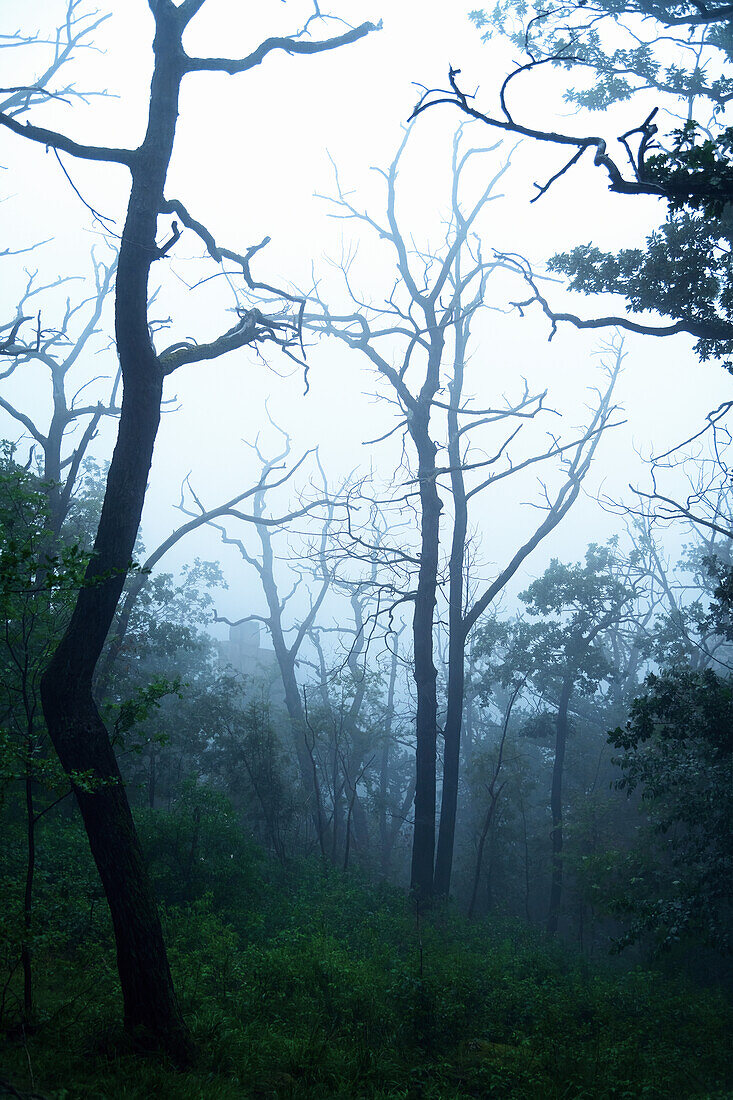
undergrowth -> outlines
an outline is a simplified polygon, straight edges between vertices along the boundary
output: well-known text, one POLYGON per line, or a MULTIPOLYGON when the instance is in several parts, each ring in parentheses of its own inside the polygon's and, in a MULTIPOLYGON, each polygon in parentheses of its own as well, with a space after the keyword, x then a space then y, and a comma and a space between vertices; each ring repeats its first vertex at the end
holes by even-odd
POLYGON ((0 1076, 18 1092, 33 1092, 53 1100, 109 1100, 269 1098, 276 1100, 329 1097, 452 1100, 460 1098, 621 1098, 722 1100, 730 1096, 727 1057, 730 1016, 723 994, 649 971, 621 971, 585 961, 523 926, 484 922, 468 923, 447 905, 420 916, 419 929, 411 901, 398 891, 307 863, 281 870, 254 854, 237 888, 217 898, 204 881, 189 902, 163 903, 166 933, 177 989, 199 1051, 196 1067, 182 1074, 162 1060, 133 1051, 119 1026, 120 1004, 109 931, 103 916, 85 930, 85 940, 37 954, 38 1026, 29 1032, 8 1022, 0 1051, 0 1076))

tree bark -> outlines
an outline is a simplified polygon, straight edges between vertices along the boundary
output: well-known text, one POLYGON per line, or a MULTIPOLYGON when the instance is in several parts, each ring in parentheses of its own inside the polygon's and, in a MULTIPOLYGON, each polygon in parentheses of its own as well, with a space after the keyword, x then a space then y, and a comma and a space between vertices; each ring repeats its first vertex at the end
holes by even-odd
MULTIPOLYGON (((450 384, 450 407, 448 411, 448 451, 454 516, 449 568, 449 621, 447 706, 444 733, 444 760, 440 818, 435 873, 435 893, 440 896, 449 896, 455 838, 460 760, 460 747, 464 701, 466 632, 463 613, 464 593, 464 571, 468 517, 468 507, 461 459, 458 415, 463 385, 464 367, 469 325, 468 318, 456 325, 456 345, 453 377, 450 384)), ((457 281, 460 281, 460 267, 457 259, 457 281)))
POLYGON ((148 126, 144 141, 131 160, 132 184, 119 258, 115 314, 116 339, 124 387, 117 441, 111 462, 97 536, 87 574, 69 624, 42 680, 43 706, 49 733, 64 769, 73 779, 81 772, 92 777, 92 784, 74 782, 74 789, 112 916, 124 1005, 124 1025, 144 1043, 162 1047, 181 1064, 191 1059, 192 1045, 175 996, 154 895, 112 745, 92 695, 92 676, 115 612, 134 549, 160 417, 163 371, 151 342, 147 324, 148 279, 152 262, 157 258, 156 229, 177 122, 179 86, 184 70, 181 37, 184 24, 176 8, 160 5, 156 7, 155 64, 152 80, 148 126))
POLYGON ((395 707, 394 704, 398 662, 397 641, 391 657, 386 709, 380 759, 379 786, 379 827, 380 849, 380 867, 382 876, 386 878, 389 874, 395 833, 393 828, 394 822, 388 824, 387 813, 391 741, 395 707))
POLYGON ((434 882, 436 802, 437 676, 433 653, 434 645, 433 634, 437 584, 440 517, 442 506, 437 490, 435 464, 436 446, 429 434, 429 408, 437 383, 425 404, 421 401, 414 411, 410 429, 418 454, 418 471, 420 502, 421 553, 413 622, 414 674, 417 696, 416 735, 416 781, 411 879, 411 888, 424 901, 433 896, 434 882))

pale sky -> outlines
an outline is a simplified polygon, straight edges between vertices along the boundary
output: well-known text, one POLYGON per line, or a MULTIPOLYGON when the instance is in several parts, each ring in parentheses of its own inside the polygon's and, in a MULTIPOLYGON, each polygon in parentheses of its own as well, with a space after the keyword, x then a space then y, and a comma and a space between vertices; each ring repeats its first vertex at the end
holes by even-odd
MULTIPOLYGON (((313 268, 329 288, 335 278, 328 261, 359 242, 355 276, 363 293, 376 299, 390 293, 394 258, 357 225, 329 218, 330 206, 314 195, 334 194, 332 159, 358 207, 382 215, 384 187, 373 166, 388 166, 418 93, 413 83, 444 84, 449 63, 461 67, 466 89, 481 84, 480 103, 489 110, 515 52, 500 42, 484 45, 466 17, 471 4, 408 0, 335 2, 332 10, 350 23, 384 20, 384 29, 351 46, 318 57, 269 56, 260 67, 236 77, 191 73, 184 84, 177 141, 166 194, 180 199, 221 241, 238 250, 271 236, 254 271, 268 282, 307 287, 313 268)), ((324 466, 335 483, 347 470, 371 466, 388 483, 396 462, 395 443, 366 448, 362 441, 383 434, 393 423, 391 408, 374 398, 381 388, 360 357, 328 342, 309 348, 310 394, 303 398, 303 376, 270 354, 272 364, 290 377, 277 377, 249 352, 179 371, 170 382, 180 408, 163 418, 143 521, 143 538, 150 549, 184 518, 171 507, 187 472, 209 506, 257 479, 250 451, 242 443, 263 430, 265 398, 274 419, 293 435, 293 454, 318 444, 324 466)), ((534 181, 547 179, 562 161, 555 152, 526 142, 514 154, 502 187, 505 197, 487 207, 480 226, 484 251, 522 251, 538 265, 556 250, 592 240, 603 249, 638 244, 662 214, 657 200, 609 196, 604 176, 589 164, 567 174, 542 201, 530 206, 534 181)), ((628 337, 626 368, 617 392, 628 423, 603 443, 587 489, 622 497, 629 481, 643 483, 645 473, 635 451, 663 450, 696 431, 706 412, 730 395, 730 378, 714 365, 699 365, 686 337, 663 341, 628 337)), ((105 248, 98 226, 72 190, 51 154, 4 131, 0 135, 0 231, 6 248, 54 238, 32 255, 2 260, 3 318, 12 318, 25 268, 37 269, 44 283, 63 273, 88 275, 90 247, 105 248)), ((467 389, 488 404, 518 393, 522 374, 548 394, 568 428, 581 422, 601 336, 562 329, 549 345, 547 325, 539 316, 487 311, 481 316, 467 389)), ((142 138, 151 66, 151 16, 145 0, 124 0, 99 32, 99 52, 85 51, 69 71, 81 91, 106 89, 111 96, 69 106, 53 102, 29 116, 86 143, 135 144, 142 138)), ((443 107, 418 119, 400 178, 397 210, 420 244, 439 244, 446 207, 451 141, 458 114, 443 107)), ((217 269, 200 261, 199 241, 185 233, 171 255, 153 270, 162 292, 151 313, 174 322, 162 345, 186 337, 209 338, 231 326, 231 295, 220 277, 193 292, 185 287, 217 269)), ((296 31, 313 8, 305 2, 209 0, 185 40, 190 53, 235 56, 248 53, 265 37, 296 31)), ((641 116, 640 106, 621 108, 613 118, 571 118, 562 102, 562 76, 545 72, 531 88, 518 89, 517 114, 534 123, 550 121, 581 133, 602 128, 610 140, 641 116)), ((537 512, 519 507, 534 491, 530 482, 485 501, 474 520, 483 533, 483 560, 502 565, 537 512)), ((529 564, 515 590, 543 570, 550 556, 578 559, 589 541, 614 534, 615 520, 584 500, 529 564)), ((122 228, 127 182, 123 168, 87 164, 62 158, 83 198, 122 228)), ((63 0, 0 0, 0 32, 52 30, 63 0)), ((219 608, 233 618, 262 608, 253 580, 229 557, 230 591, 219 608)), ((14 402, 42 416, 49 398, 42 371, 31 368, 5 385, 14 402)), ((42 55, 4 50, 4 83, 27 83, 42 55)), ((178 549, 164 567, 221 553, 216 539, 202 531, 178 549)), ((78 380, 115 370, 110 350, 78 365, 78 380)), ((505 310, 515 288, 502 277, 490 292, 492 306, 505 310)), ((609 311, 609 303, 575 297, 571 307, 586 317, 609 311)), ((470 139, 478 145, 494 144, 497 135, 474 123, 470 139)), ((18 439, 20 432, 3 417, 0 435, 18 439)), ((485 161, 495 165, 514 143, 507 142, 485 161)), ((112 436, 101 432, 96 453, 103 458, 112 436)), ((569 301, 558 284, 551 293, 559 308, 569 301)), ((62 294, 78 295, 83 283, 70 283, 62 294)))

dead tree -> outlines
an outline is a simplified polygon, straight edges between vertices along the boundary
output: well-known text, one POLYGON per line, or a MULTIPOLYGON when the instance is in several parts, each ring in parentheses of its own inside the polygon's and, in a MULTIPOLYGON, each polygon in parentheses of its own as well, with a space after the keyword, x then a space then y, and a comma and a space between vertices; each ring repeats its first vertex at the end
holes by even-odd
POLYGON ((251 446, 261 466, 260 478, 252 497, 252 513, 246 513, 231 504, 209 512, 194 493, 195 511, 185 504, 178 506, 199 523, 204 522, 218 531, 224 544, 234 546, 242 559, 258 575, 268 610, 266 615, 247 615, 236 620, 216 614, 216 620, 234 627, 253 620, 263 623, 270 634, 282 681, 286 706, 302 782, 320 846, 325 854, 326 821, 313 749, 308 739, 308 723, 296 675, 296 666, 301 649, 313 628, 332 581, 332 569, 325 560, 325 548, 334 519, 335 504, 327 492, 301 507, 278 516, 268 514, 267 492, 287 481, 310 453, 305 454, 282 478, 273 477, 290 455, 291 440, 288 434, 277 428, 284 440, 282 450, 272 458, 267 458, 257 442, 251 446), (281 530, 294 521, 315 511, 324 512, 320 535, 322 568, 308 610, 301 620, 288 629, 283 612, 299 586, 297 581, 286 596, 281 593, 277 576, 275 546, 271 532, 281 530), (231 527, 217 521, 217 516, 254 526, 260 546, 259 553, 252 553, 243 538, 230 533, 231 527))
POLYGON ((83 394, 101 378, 88 377, 71 392, 72 371, 90 350, 93 338, 99 334, 103 308, 114 283, 116 257, 106 264, 92 255, 95 291, 88 299, 73 303, 69 297, 59 322, 51 328, 45 321, 46 312, 42 305, 44 293, 60 287, 69 280, 62 278, 48 285, 38 284, 36 272, 30 274, 16 309, 16 317, 7 336, 0 344, 0 357, 8 359, 8 365, 0 371, 0 380, 10 379, 28 365, 36 363, 48 370, 51 384, 52 412, 47 428, 22 408, 18 408, 6 397, 0 394, 0 408, 25 431, 42 456, 41 478, 48 502, 50 530, 54 539, 58 539, 69 511, 81 466, 103 417, 120 415, 117 400, 120 376, 118 371, 106 399, 91 403, 83 394))
POLYGON ((99 27, 111 17, 111 13, 103 14, 88 5, 87 0, 65 0, 65 14, 55 31, 45 39, 38 34, 25 35, 19 31, 0 34, 0 50, 8 50, 32 47, 43 55, 42 67, 23 83, 12 87, 0 87, 0 112, 16 119, 31 108, 47 102, 51 99, 60 100, 68 104, 95 96, 105 96, 105 91, 80 89, 73 83, 63 81, 68 65, 84 50, 94 49, 94 36, 99 27))
POLYGON ((484 285, 489 273, 500 265, 471 254, 469 240, 474 224, 509 164, 503 163, 465 216, 451 222, 445 247, 440 255, 411 252, 396 213, 396 185, 398 170, 410 133, 408 129, 385 176, 387 188, 386 220, 382 223, 357 209, 338 184, 336 203, 341 214, 367 224, 392 246, 399 278, 384 308, 364 307, 351 314, 335 315, 318 299, 319 312, 306 315, 307 323, 321 333, 332 335, 366 356, 393 388, 402 419, 395 430, 403 429, 414 450, 417 463, 410 492, 416 498, 419 531, 418 578, 413 597, 414 676, 417 695, 415 817, 411 885, 425 900, 433 895, 436 810, 436 747, 438 711, 434 654, 435 611, 439 571, 440 519, 443 506, 438 490, 437 439, 431 420, 446 371, 447 344, 460 312, 460 299, 469 286, 484 285), (451 287, 450 278, 457 254, 466 249, 471 257, 459 288, 451 287), (399 342, 401 364, 394 367, 388 347, 399 342))
POLYGON ((729 667, 728 634, 716 616, 693 610, 702 593, 714 600, 729 601, 728 591, 733 570, 733 508, 730 459, 731 434, 727 419, 732 403, 725 402, 709 414, 704 427, 666 453, 652 456, 649 461, 649 482, 646 488, 630 485, 635 500, 630 504, 604 500, 604 505, 625 518, 628 531, 644 569, 654 597, 652 610, 662 614, 662 620, 676 635, 692 668, 729 667), (676 571, 664 549, 665 532, 691 537, 676 571), (690 586, 690 573, 695 581, 690 586))
POLYGON ((586 427, 567 443, 552 435, 547 447, 517 462, 506 456, 506 447, 518 436, 523 421, 534 418, 542 408, 545 393, 531 398, 526 392, 514 408, 488 411, 484 419, 495 421, 518 419, 519 427, 510 433, 488 465, 492 466, 501 455, 505 464, 494 470, 483 468, 478 478, 467 484, 467 477, 475 466, 465 448, 470 430, 481 423, 481 417, 460 425, 462 387, 469 331, 467 320, 458 335, 448 423, 451 492, 454 509, 453 529, 449 563, 448 618, 448 675, 446 716, 444 728, 444 765, 439 835, 436 855, 435 892, 446 896, 450 889, 458 795, 461 732, 463 720, 465 688, 465 658, 469 635, 482 615, 489 609, 525 561, 565 518, 578 496, 604 432, 611 426, 615 407, 611 400, 623 359, 623 348, 618 344, 609 367, 605 392, 597 392, 597 404, 586 427), (544 515, 506 564, 488 585, 475 585, 471 595, 466 592, 469 502, 509 477, 553 460, 560 468, 560 482, 551 494, 543 486, 540 507, 544 515))
POLYGON ((176 1001, 155 901, 110 738, 93 699, 92 679, 124 585, 140 520, 159 422, 164 379, 180 367, 212 360, 226 353, 267 340, 288 344, 298 324, 295 318, 264 316, 259 309, 244 310, 232 327, 211 342, 179 343, 158 352, 151 338, 148 313, 149 279, 152 267, 174 247, 183 226, 199 236, 215 262, 226 256, 238 265, 245 282, 253 283, 249 264, 261 245, 242 253, 220 249, 209 232, 177 201, 164 194, 175 139, 181 82, 196 72, 243 73, 260 64, 270 53, 313 54, 355 42, 375 28, 369 23, 321 41, 299 36, 267 39, 248 56, 237 58, 203 58, 187 55, 182 43, 183 34, 206 0, 148 0, 155 25, 153 70, 146 134, 139 148, 89 145, 29 121, 21 124, 12 113, 0 112, 0 127, 19 137, 82 160, 121 166, 130 174, 131 188, 119 254, 115 301, 115 332, 123 384, 123 394, 116 445, 109 470, 100 520, 87 576, 66 631, 44 677, 42 687, 44 711, 51 739, 67 774, 93 774, 94 790, 76 788, 76 795, 112 915, 127 1029, 168 1051, 178 1061, 188 1060, 191 1042, 176 1001), (158 245, 158 217, 175 212, 168 239, 158 245))
MULTIPOLYGON (((98 667, 95 683, 97 690, 105 683, 124 645, 130 622, 138 600, 152 572, 166 555, 182 540, 206 524, 213 524, 219 517, 234 516, 256 522, 256 516, 245 517, 240 505, 262 492, 275 489, 291 478, 305 460, 306 454, 280 477, 277 465, 264 469, 256 484, 238 493, 227 501, 208 509, 204 507, 192 486, 190 473, 181 487, 181 497, 178 508, 192 518, 175 528, 144 560, 137 571, 130 577, 109 637, 106 651, 98 667), (186 503, 187 492, 192 498, 197 510, 191 510, 186 503)), ((306 513, 319 504, 313 504, 297 512, 298 516, 306 513)), ((285 523, 294 516, 280 518, 285 523)))
MULTIPOLYGON (((347 788, 351 792, 348 806, 346 835, 348 847, 352 838, 351 825, 353 817, 353 838, 355 846, 366 849, 369 841, 368 823, 356 784, 352 784, 351 777, 358 774, 360 782, 369 770, 364 763, 372 745, 367 690, 370 681, 369 652, 375 637, 381 642, 379 595, 382 585, 380 570, 382 563, 376 554, 365 561, 367 569, 354 576, 344 575, 352 561, 353 546, 348 535, 328 532, 316 545, 310 561, 298 567, 316 581, 328 573, 331 577, 331 594, 348 600, 349 610, 334 615, 333 626, 315 622, 308 635, 316 656, 316 661, 303 660, 302 664, 313 669, 328 727, 334 732, 328 754, 331 762, 330 790, 332 795, 331 834, 332 859, 336 858, 337 841, 341 831, 343 797, 347 788), (328 654, 324 645, 326 639, 330 642, 328 654)), ((378 510, 371 517, 369 538, 375 545, 386 532, 386 524, 378 510)), ((321 470, 325 493, 327 489, 325 476, 321 470)))
POLYGON ((386 175, 387 211, 385 224, 360 211, 338 186, 337 206, 344 216, 366 223, 394 248, 399 281, 383 307, 366 306, 356 300, 346 271, 347 286, 358 311, 336 316, 320 301, 321 314, 306 314, 307 323, 364 354, 393 388, 401 416, 396 427, 413 446, 418 464, 407 484, 406 498, 415 503, 420 549, 413 562, 418 574, 416 587, 409 595, 414 604, 413 637, 417 699, 415 824, 411 886, 425 897, 447 892, 450 879, 457 794, 459 750, 464 690, 464 651, 471 628, 540 541, 557 525, 575 500, 601 434, 610 421, 612 384, 599 401, 591 422, 575 439, 564 442, 554 435, 538 452, 520 461, 510 459, 507 450, 525 422, 543 413, 545 393, 530 394, 526 386, 518 402, 501 401, 493 408, 476 409, 463 396, 463 378, 472 319, 484 303, 491 273, 505 266, 500 258, 484 259, 475 224, 509 165, 505 159, 470 209, 463 200, 469 164, 477 154, 496 150, 463 149, 459 133, 453 145, 451 217, 440 253, 407 248, 407 233, 396 216, 396 183, 398 167, 408 139, 407 133, 386 175), (469 499, 489 487, 551 458, 565 463, 562 487, 542 501, 546 516, 492 583, 467 607, 464 587, 469 499), (438 623, 436 605, 442 582, 440 526, 445 494, 453 501, 453 544, 449 562, 449 669, 441 830, 436 864, 436 748, 438 717, 434 637, 438 623), (472 461, 465 448, 469 432, 514 421, 511 429, 492 454, 472 461), (436 458, 440 445, 448 452, 448 466, 439 465, 436 458), (440 396, 446 385, 451 398, 447 404, 440 396), (393 349, 398 348, 399 365, 394 366, 393 349))

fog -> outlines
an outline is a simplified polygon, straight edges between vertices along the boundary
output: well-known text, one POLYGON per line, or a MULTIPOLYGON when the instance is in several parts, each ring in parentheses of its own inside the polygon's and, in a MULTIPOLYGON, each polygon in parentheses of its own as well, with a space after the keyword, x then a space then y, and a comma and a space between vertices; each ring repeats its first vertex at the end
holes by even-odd
POLYGON ((330 1097, 641 1096, 723 1095, 730 936, 733 584, 730 465, 731 233, 730 12, 680 0, 572 0, 555 8, 501 0, 491 15, 436 0, 335 0, 333 10, 307 0, 133 0, 96 9, 89 0, 0 0, 0 608, 0 897, 0 1052, 13 1078, 0 1091, 45 1100, 57 1095, 330 1097))
MULTIPOLYGON (((464 82, 491 108, 515 53, 501 40, 484 45, 462 9, 453 5, 392 3, 387 13, 355 3, 339 14, 351 24, 383 18, 383 29, 354 46, 312 58, 274 56, 241 77, 194 73, 185 80, 167 195, 180 198, 221 244, 241 250, 269 235, 271 242, 255 260, 255 276, 278 286, 308 290, 314 274, 333 299, 341 292, 332 265, 350 250, 359 250, 351 278, 367 301, 388 297, 395 277, 395 255, 362 224, 333 218, 334 164, 358 208, 382 218, 385 200, 384 180, 374 169, 388 166, 418 95, 417 85, 444 87, 449 63, 461 65, 464 82)), ((232 496, 257 476, 252 456, 241 440, 268 439, 263 407, 291 437, 294 456, 316 444, 330 481, 373 467, 377 480, 390 481, 399 457, 399 440, 369 448, 363 443, 390 430, 393 413, 379 398, 384 389, 365 360, 328 340, 308 341, 309 393, 304 397, 302 371, 266 348, 266 363, 244 350, 211 364, 183 368, 166 384, 170 405, 158 438, 142 527, 145 545, 154 548, 181 520, 172 508, 187 473, 208 508, 232 496)), ((551 557, 579 558, 589 540, 605 541, 618 524, 592 502, 601 492, 616 501, 632 501, 628 483, 647 488, 644 461, 697 432, 706 413, 726 398, 727 382, 721 372, 697 364, 689 336, 655 341, 625 334, 625 366, 615 394, 625 422, 604 440, 574 511, 526 565, 522 577, 539 575, 551 557)), ((582 164, 533 205, 534 181, 548 179, 561 160, 555 150, 509 138, 477 165, 470 181, 475 195, 487 171, 511 154, 512 166, 501 182, 502 197, 488 205, 477 227, 484 251, 519 252, 538 265, 555 252, 592 239, 600 248, 637 247, 659 218, 658 200, 611 195, 592 164, 582 164)), ((62 273, 89 280, 89 249, 108 256, 123 223, 126 170, 62 158, 85 202, 115 223, 111 235, 85 209, 50 152, 8 134, 4 140, 3 238, 11 249, 48 239, 39 251, 2 261, 7 311, 12 311, 24 268, 38 269, 38 281, 49 282, 62 273)), ((548 344, 549 326, 536 307, 522 319, 508 304, 523 294, 517 279, 493 276, 475 333, 466 387, 478 406, 517 396, 523 378, 542 391, 569 427, 580 422, 601 344, 611 333, 582 333, 564 325, 548 344)), ((45 103, 33 119, 90 143, 134 144, 142 137, 151 65, 151 16, 144 3, 117 8, 95 35, 95 50, 83 51, 73 64, 72 77, 79 90, 108 93, 82 104, 45 103)), ((453 109, 442 106, 417 120, 398 183, 398 210, 416 245, 437 247, 448 210, 451 138, 460 120, 453 109)), ((233 299, 222 277, 187 290, 217 273, 192 233, 184 233, 177 247, 154 269, 152 285, 161 287, 152 314, 172 319, 164 341, 208 338, 228 326, 233 299)), ((308 5, 271 3, 245 16, 223 0, 208 4, 187 33, 187 48, 202 55, 222 53, 222 39, 245 52, 266 36, 293 32, 307 17, 308 5)), ((500 565, 517 540, 529 486, 478 503, 474 520, 487 564, 500 565)), ((10 400, 29 413, 47 409, 49 396, 42 369, 30 368, 7 383, 10 400)), ((562 100, 563 79, 555 74, 543 81, 543 124, 570 124, 577 133, 599 119, 571 113, 562 100)), ((3 9, 25 33, 55 25, 58 4, 12 4, 3 9)), ((239 618, 261 599, 242 569, 230 560, 232 590, 225 599, 226 614, 239 618)), ((105 316, 92 367, 79 363, 76 375, 113 373, 111 306, 105 316)), ((217 540, 202 530, 172 552, 167 570, 197 556, 218 557, 217 540)), ((636 101, 602 118, 610 141, 639 116, 636 101)), ((7 51, 7 83, 28 81, 29 51, 7 51)), ((585 316, 623 310, 621 302, 575 298, 572 309, 585 316)), ((482 148, 501 139, 477 122, 466 128, 465 141, 482 148)), ((517 114, 534 117, 532 85, 513 93, 517 114)), ((94 447, 98 459, 109 457, 113 436, 107 424, 94 447)), ((552 287, 554 308, 565 309, 568 299, 560 281, 552 287)), ((56 296, 84 294, 84 282, 75 282, 56 296)), ((40 68, 49 48, 38 45, 33 62, 40 68)), ((7 424, 5 435, 18 440, 17 425, 7 424)))

